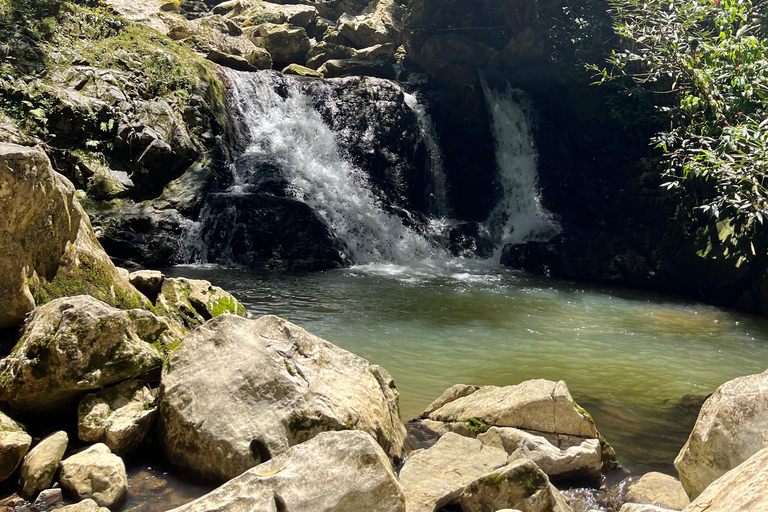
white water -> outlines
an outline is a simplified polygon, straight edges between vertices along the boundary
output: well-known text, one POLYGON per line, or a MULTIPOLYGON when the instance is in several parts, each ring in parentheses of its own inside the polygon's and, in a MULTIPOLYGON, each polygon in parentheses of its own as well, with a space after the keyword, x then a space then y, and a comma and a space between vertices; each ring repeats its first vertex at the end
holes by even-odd
POLYGON ((489 223, 492 230, 501 229, 501 246, 510 243, 523 243, 529 241, 547 241, 560 232, 560 227, 553 215, 542 206, 538 178, 538 155, 532 135, 529 121, 532 111, 529 100, 522 91, 509 88, 504 91, 493 91, 483 79, 483 87, 488 108, 491 115, 501 184, 503 189, 503 197, 489 217, 489 223))
MULTIPOLYGON (((244 73, 227 70, 226 74, 232 85, 230 107, 241 116, 243 134, 250 141, 245 153, 258 156, 280 168, 296 197, 306 203, 321 216, 336 236, 346 244, 349 258, 356 264, 389 262, 402 264, 435 256, 436 249, 422 236, 404 226, 400 219, 383 211, 368 188, 365 175, 342 157, 333 132, 311 105, 310 98, 302 94, 295 82, 288 82, 288 95, 285 99, 274 91, 276 75, 264 72, 256 73, 244 73)), ((247 191, 249 175, 237 175, 232 192, 247 191)))
POLYGON ((444 168, 443 157, 438 140, 435 128, 431 118, 428 113, 424 104, 420 103, 415 95, 405 93, 405 102, 416 114, 422 134, 426 143, 429 157, 429 172, 430 176, 428 204, 428 214, 441 218, 449 217, 451 213, 447 197, 448 187, 444 168))

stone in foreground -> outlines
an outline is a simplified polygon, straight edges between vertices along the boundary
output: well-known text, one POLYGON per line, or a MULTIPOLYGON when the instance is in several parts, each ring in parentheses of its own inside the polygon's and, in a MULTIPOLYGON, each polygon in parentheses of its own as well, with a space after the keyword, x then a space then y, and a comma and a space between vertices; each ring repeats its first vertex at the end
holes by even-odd
POLYGON ((726 473, 711 484, 689 505, 682 512, 755 512, 768 510, 768 447, 758 452, 740 465, 726 473))
POLYGON ((558 478, 581 479, 589 481, 599 481, 602 467, 600 442, 596 439, 573 438, 574 442, 568 447, 567 436, 562 436, 561 443, 562 448, 555 446, 543 436, 535 435, 522 430, 508 427, 491 427, 487 432, 478 436, 479 440, 487 445, 501 448, 511 455, 511 459, 524 458, 531 460, 550 477, 558 478))
POLYGON ((8 401, 12 407, 25 410, 50 410, 60 408, 86 391, 100 388, 141 374, 162 364, 161 353, 178 344, 180 339, 177 327, 167 320, 144 310, 118 310, 90 296, 78 296, 55 300, 37 309, 10 356, 0 363, 0 400, 8 401))
POLYGON ((238 512, 242 511, 307 512, 405 512, 405 497, 386 455, 370 435, 359 431, 322 432, 311 440, 293 447, 275 458, 249 470, 210 493, 171 512, 238 512))
POLYGON ((546 475, 536 464, 529 460, 518 460, 491 474, 482 476, 469 484, 462 493, 459 502, 463 512, 492 512, 507 507, 514 507, 527 512, 573 512, 562 495, 550 482, 546 475))
POLYGON ((737 466, 762 449, 768 447, 768 373, 737 378, 719 387, 713 395, 706 400, 688 440, 675 460, 675 466, 678 470, 681 482, 689 496, 694 499, 710 484, 731 469, 737 466))
POLYGON ((625 497, 628 502, 634 503, 655 505, 656 506, 676 510, 681 510, 689 504, 690 500, 687 495, 679 480, 671 476, 656 472, 651 472, 644 475, 629 486, 625 497))
POLYGON ((10 477, 19 466, 30 447, 32 440, 31 436, 25 432, 21 426, 5 414, 0 411, 0 483, 10 477))
POLYGON ((391 377, 385 370, 327 342, 284 320, 271 316, 250 320, 225 314, 209 322, 191 334, 171 356, 163 371, 160 395, 160 435, 168 460, 182 468, 212 481, 226 481, 259 464, 324 431, 345 430, 361 430, 373 435, 391 459, 399 459, 403 452, 405 429, 399 418, 399 396, 391 377))
POLYGON ((620 512, 680 512, 675 510, 648 504, 625 503, 620 510, 620 512))
POLYGON ((94 500, 90 499, 86 499, 75 504, 69 505, 59 509, 56 509, 57 512, 109 512, 109 509, 105 507, 100 507, 94 500))
POLYGON ((80 440, 88 442, 100 442, 106 444, 114 454, 123 456, 135 450, 144 439, 149 431, 156 416, 155 397, 149 387, 141 381, 129 380, 94 394, 88 394, 81 400, 78 410, 78 436, 80 440))
POLYGON ((31 498, 39 492, 50 487, 61 460, 66 450, 68 443, 68 435, 62 431, 50 435, 37 444, 27 455, 22 463, 20 474, 20 493, 27 498, 31 498))
POLYGON ((128 491, 128 482, 124 464, 121 458, 111 453, 108 447, 103 444, 96 444, 85 450, 62 461, 59 479, 62 486, 68 493, 79 501, 92 498, 101 507, 112 507, 121 503, 126 499, 128 491))
POLYGON ((435 445, 427 450, 418 450, 412 453, 400 472, 400 481, 405 492, 408 512, 432 512, 456 500, 472 481, 507 465, 508 459, 507 453, 500 449, 483 445, 480 441, 452 433, 447 433, 441 437, 435 445))

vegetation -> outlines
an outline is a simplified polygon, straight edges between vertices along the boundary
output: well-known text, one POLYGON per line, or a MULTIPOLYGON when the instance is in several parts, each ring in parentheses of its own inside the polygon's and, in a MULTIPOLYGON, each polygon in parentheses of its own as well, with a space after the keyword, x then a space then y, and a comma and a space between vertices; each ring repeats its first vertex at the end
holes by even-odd
POLYGON ((656 135, 652 142, 665 153, 662 162, 663 186, 678 203, 676 219, 685 232, 714 239, 726 258, 733 258, 737 267, 764 254, 768 211, 768 192, 766 178, 768 150, 768 45, 763 22, 768 4, 765 0, 610 0, 622 49, 613 53, 601 74, 602 82, 615 81, 623 83, 630 95, 644 95, 652 92, 656 108, 668 119, 668 128, 656 135))

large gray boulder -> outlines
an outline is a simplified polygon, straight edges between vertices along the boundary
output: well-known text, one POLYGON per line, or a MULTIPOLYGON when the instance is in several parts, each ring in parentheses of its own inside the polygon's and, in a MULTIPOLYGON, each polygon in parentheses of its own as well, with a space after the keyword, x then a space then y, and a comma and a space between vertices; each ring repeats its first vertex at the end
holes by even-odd
POLYGON ((282 319, 272 316, 249 320, 225 314, 209 322, 192 333, 170 357, 163 370, 161 385, 160 434, 167 457, 176 465, 205 478, 220 481, 231 479, 252 467, 312 438, 322 431, 355 429, 370 433, 392 459, 399 459, 403 452, 405 429, 399 418, 399 396, 391 377, 385 370, 329 343, 282 319))
POLYGON ((86 391, 100 388, 138 375, 161 365, 163 361, 161 354, 170 347, 178 345, 180 337, 177 327, 167 320, 144 310, 118 310, 90 296, 77 296, 56 300, 38 308, 26 326, 22 336, 9 357, 0 362, 0 400, 7 401, 12 407, 27 410, 47 410, 59 408, 86 391))
POLYGON ((546 475, 536 464, 529 460, 519 460, 488 475, 483 476, 473 481, 465 488, 460 497, 459 502, 463 512, 493 512, 500 509, 511 507, 528 512, 573 512, 563 496, 550 482, 546 475))
POLYGON ((155 396, 151 390, 144 382, 131 379, 96 393, 87 395, 82 399, 78 408, 78 436, 80 440, 88 442, 100 442, 106 444, 114 454, 123 456, 135 450, 144 439, 151 428, 156 417, 155 396))
POLYGON ((254 44, 267 50, 271 55, 275 63, 285 64, 296 63, 304 64, 311 45, 309 38, 304 28, 286 24, 264 23, 255 27, 251 35, 251 40, 254 44))
POLYGON ((37 444, 27 455, 22 463, 20 474, 20 493, 27 498, 31 498, 39 492, 50 487, 59 464, 68 446, 68 436, 65 432, 61 431, 50 435, 37 444))
POLYGON ((386 455, 370 435, 358 431, 322 432, 309 441, 293 447, 275 458, 249 470, 207 495, 170 512, 239 512, 243 511, 306 512, 405 512, 405 497, 386 455))
POLYGON ((760 451, 735 468, 727 472, 707 487, 683 512, 754 512, 768 510, 768 448, 760 451))
POLYGON ((633 482, 628 486, 625 498, 628 502, 642 504, 648 504, 670 509, 675 510, 681 510, 688 505, 690 501, 680 481, 673 477, 668 475, 656 472, 650 472, 633 482))
POLYGON ((507 427, 492 427, 487 431, 477 437, 484 444, 504 449, 513 459, 524 458, 533 461, 547 476, 555 478, 584 479, 590 481, 599 481, 602 467, 600 442, 596 439, 586 439, 575 437, 572 445, 568 443, 568 436, 563 436, 561 443, 562 448, 554 445, 546 437, 532 434, 523 430, 507 427))
POLYGON ((404 13, 403 7, 396 0, 372 0, 359 16, 353 17, 342 17, 338 26, 338 31, 340 35, 348 39, 359 48, 370 47, 379 44, 392 43, 396 45, 400 45, 403 28, 402 21, 404 13))
POLYGON ((242 13, 238 18, 245 19, 246 24, 258 25, 263 23, 286 24, 307 29, 315 21, 318 15, 318 11, 315 7, 308 5, 283 5, 276 3, 259 1, 242 13))
POLYGON ((73 185, 64 177, 53 171, 48 157, 41 150, 0 142, 0 244, 3 248, 3 256, 0 260, 0 328, 18 324, 37 306, 59 297, 81 294, 89 294, 117 307, 143 307, 148 303, 116 269, 96 239, 87 216, 75 198, 73 185))
POLYGON ((408 512, 433 512, 450 503, 456 501, 467 486, 476 479, 492 473, 508 464, 508 455, 501 449, 483 445, 480 441, 449 432, 441 437, 435 445, 426 450, 419 450, 412 452, 400 472, 400 480, 405 493, 408 512))
POLYGON ((768 372, 734 379, 720 386, 712 396, 708 398, 702 407, 695 425, 686 443, 675 460, 675 465, 685 490, 692 499, 697 497, 706 487, 729 470, 734 468, 762 449, 768 447, 768 372))
POLYGON ((21 463, 31 444, 32 440, 31 436, 25 432, 21 426, 5 414, 0 411, 0 483, 11 476, 21 463))
POLYGON ((64 489, 72 496, 79 501, 92 498, 101 507, 113 507, 121 503, 126 499, 128 492, 128 482, 124 464, 121 458, 111 453, 108 447, 103 444, 97 444, 62 461, 59 481, 64 489))
MULTIPOLYGON (((615 453, 599 433, 590 415, 574 401, 563 381, 556 382, 539 379, 526 381, 517 385, 504 387, 489 386, 478 388, 460 385, 449 389, 419 417, 424 426, 438 433, 453 432, 473 437, 494 427, 507 427, 523 430, 533 435, 543 437, 554 447, 564 452, 589 440, 599 440, 603 470, 616 465, 615 453)), ((589 472, 591 462, 581 468, 589 472)), ((574 459, 564 453, 563 457, 574 459)), ((512 443, 506 445, 511 448, 512 443)))

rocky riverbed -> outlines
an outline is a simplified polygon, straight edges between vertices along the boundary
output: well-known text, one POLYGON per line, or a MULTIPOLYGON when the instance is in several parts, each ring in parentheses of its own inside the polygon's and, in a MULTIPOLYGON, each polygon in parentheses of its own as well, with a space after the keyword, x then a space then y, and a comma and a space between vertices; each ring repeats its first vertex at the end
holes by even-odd
POLYGON ((46 156, 37 150, 0 143, 0 190, 25 192, 0 194, 0 211, 4 219, 24 219, 3 231, 7 247, 23 247, 14 258, 4 260, 2 308, 16 315, 5 322, 4 344, 12 348, 0 365, 0 398, 4 402, 0 433, 0 478, 9 496, 2 503, 11 510, 96 511, 120 507, 130 492, 125 460, 158 442, 168 466, 221 487, 173 510, 376 511, 559 511, 753 511, 768 507, 766 430, 768 373, 743 377, 724 384, 704 403, 690 438, 675 461, 681 480, 653 473, 626 481, 609 440, 604 438, 590 415, 574 401, 564 381, 531 380, 504 387, 458 384, 446 390, 416 419, 404 424, 399 412, 397 386, 387 371, 274 315, 251 319, 235 297, 205 281, 171 278, 147 270, 131 273, 114 266, 103 252, 66 179, 54 173, 46 156), (27 225, 36 230, 47 222, 66 222, 69 235, 58 243, 17 229, 27 225), (59 198, 43 208, 28 208, 46 196, 59 198))

